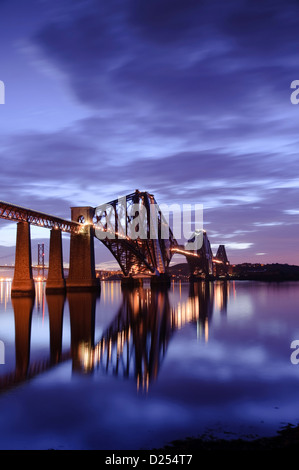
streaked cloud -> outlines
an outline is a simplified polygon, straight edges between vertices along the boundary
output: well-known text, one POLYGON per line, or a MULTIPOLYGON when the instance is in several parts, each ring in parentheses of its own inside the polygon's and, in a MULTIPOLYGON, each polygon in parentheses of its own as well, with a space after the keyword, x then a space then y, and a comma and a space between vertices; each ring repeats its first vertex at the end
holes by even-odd
POLYGON ((70 215, 70 205, 97 205, 140 188, 153 192, 160 203, 204 204, 204 220, 215 244, 225 241, 231 258, 235 261, 255 260, 256 253, 267 253, 267 260, 294 261, 298 237, 297 215, 299 162, 298 155, 298 130, 299 108, 290 103, 290 82, 298 78, 297 61, 299 6, 295 1, 266 1, 261 4, 247 1, 167 0, 146 2, 139 0, 100 2, 94 0, 78 1, 63 0, 56 5, 49 1, 37 2, 30 0, 24 5, 18 0, 0 4, 5 22, 2 33, 6 41, 2 46, 3 80, 6 85, 7 100, 1 111, 3 119, 0 153, 2 165, 0 178, 2 199, 66 217, 70 215), (16 6, 23 15, 15 18, 16 6))

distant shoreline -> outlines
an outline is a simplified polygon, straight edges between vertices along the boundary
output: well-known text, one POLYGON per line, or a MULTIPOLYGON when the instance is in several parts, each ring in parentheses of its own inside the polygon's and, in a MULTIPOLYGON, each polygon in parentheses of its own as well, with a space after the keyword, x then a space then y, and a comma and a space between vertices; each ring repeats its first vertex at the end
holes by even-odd
POLYGON ((296 449, 298 452, 299 432, 299 425, 288 424, 274 435, 269 437, 259 437, 252 439, 237 438, 235 439, 224 439, 214 438, 212 435, 210 438, 200 437, 189 437, 185 439, 172 441, 160 449, 153 449, 162 452, 169 452, 186 451, 195 453, 197 451, 217 451, 221 450, 238 451, 273 450, 289 450, 296 449))
POLYGON ((292 276, 276 275, 272 275, 268 274, 270 275, 251 275, 239 277, 237 276, 233 276, 226 280, 231 281, 255 281, 274 282, 278 282, 295 281, 299 281, 299 276, 292 276))
MULTIPOLYGON (((299 266, 293 265, 275 263, 269 264, 255 264, 251 263, 233 264, 229 266, 229 272, 227 276, 214 277, 212 276, 205 279, 200 277, 201 276, 190 278, 190 269, 188 263, 179 263, 169 267, 169 274, 171 281, 178 282, 187 282, 192 283, 208 281, 249 281, 272 282, 278 282, 299 281, 299 266)), ((96 273, 101 281, 121 281, 124 275, 119 271, 113 271, 96 269, 96 273)), ((11 278, 12 272, 14 270, 14 266, 0 266, 0 273, 7 270, 7 278, 11 278)), ((34 272, 39 272, 43 269, 33 265, 34 272)), ((68 269, 64 269, 66 277, 68 269)), ((5 275, 3 272, 2 279, 5 279, 5 275)), ((44 270, 47 272, 48 268, 45 266, 44 270)))

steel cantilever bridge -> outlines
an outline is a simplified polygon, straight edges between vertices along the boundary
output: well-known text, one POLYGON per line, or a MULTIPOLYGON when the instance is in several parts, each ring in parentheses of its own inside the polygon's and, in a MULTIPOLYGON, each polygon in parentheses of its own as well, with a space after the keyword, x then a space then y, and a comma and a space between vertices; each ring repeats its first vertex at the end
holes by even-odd
POLYGON ((94 214, 93 221, 96 227, 95 234, 111 252, 120 266, 124 276, 132 276, 140 274, 147 275, 161 275, 166 274, 173 255, 177 253, 186 256, 192 275, 207 277, 223 274, 227 274, 229 263, 224 245, 220 245, 217 254, 213 256, 209 240, 205 231, 195 232, 188 242, 187 247, 191 241, 194 247, 199 247, 191 250, 179 244, 153 195, 148 193, 136 190, 135 192, 96 208, 94 214), (161 235, 167 233, 167 238, 161 235))
POLYGON ((220 245, 217 254, 213 256, 209 240, 205 231, 194 232, 193 237, 189 241, 194 242, 198 248, 190 250, 179 244, 168 224, 153 195, 147 192, 136 190, 135 192, 96 207, 71 207, 71 221, 51 215, 5 202, 0 200, 0 218, 18 222, 15 270, 16 285, 22 290, 28 279, 32 277, 31 268, 30 225, 40 226, 51 230, 49 267, 48 283, 52 289, 64 288, 64 281, 62 271, 63 262, 62 257, 61 232, 71 233, 70 255, 69 288, 82 288, 96 287, 93 238, 99 239, 110 251, 117 261, 126 279, 146 275, 159 279, 166 277, 170 262, 175 252, 185 256, 189 264, 191 276, 206 278, 210 278, 221 275, 227 275, 229 263, 224 245, 220 245), (196 239, 201 240, 196 244, 196 239))

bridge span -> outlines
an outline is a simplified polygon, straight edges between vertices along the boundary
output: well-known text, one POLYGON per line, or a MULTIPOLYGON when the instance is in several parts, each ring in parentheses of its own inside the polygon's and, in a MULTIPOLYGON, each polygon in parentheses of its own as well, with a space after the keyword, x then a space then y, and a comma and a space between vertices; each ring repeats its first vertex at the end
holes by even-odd
POLYGON ((193 242, 200 238, 200 244, 195 243, 196 249, 191 250, 179 244, 172 232, 169 225, 152 194, 136 190, 135 192, 97 207, 71 207, 71 221, 59 217, 9 203, 0 200, 0 219, 17 222, 15 266, 11 292, 12 296, 34 295, 35 288, 32 271, 30 225, 50 229, 49 267, 46 287, 47 293, 57 293, 66 291, 99 290, 99 281, 96 277, 94 247, 94 239, 100 240, 108 249, 117 261, 122 271, 124 284, 134 284, 135 280, 143 276, 150 276, 153 286, 169 284, 168 268, 173 255, 177 253, 185 256, 189 265, 192 279, 211 279, 216 276, 227 276, 229 263, 224 245, 220 245, 217 254, 213 256, 209 240, 205 231, 196 232, 188 242, 193 242), (66 280, 64 276, 62 245, 62 233, 70 233, 69 275, 66 280))

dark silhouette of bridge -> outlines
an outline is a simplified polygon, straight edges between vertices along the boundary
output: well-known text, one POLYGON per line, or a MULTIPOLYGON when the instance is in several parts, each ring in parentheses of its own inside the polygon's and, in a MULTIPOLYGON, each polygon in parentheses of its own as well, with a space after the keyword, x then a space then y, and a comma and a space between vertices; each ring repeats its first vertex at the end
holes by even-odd
POLYGON ((30 225, 37 226, 50 229, 49 265, 46 289, 48 293, 57 293, 67 291, 99 290, 99 283, 95 270, 94 239, 98 239, 107 247, 119 264, 124 276, 123 283, 132 284, 142 276, 150 277, 152 286, 169 285, 168 268, 173 255, 177 253, 185 256, 190 267, 191 279, 211 279, 221 276, 227 276, 229 264, 224 245, 220 245, 216 256, 213 255, 206 232, 202 230, 195 231, 193 236, 188 241, 187 246, 180 245, 174 236, 168 222, 157 204, 153 195, 136 190, 135 192, 97 207, 71 207, 71 221, 23 207, 0 201, 0 218, 17 222, 17 232, 14 276, 12 286, 12 296, 25 295, 34 295, 35 289, 32 271, 30 225), (67 279, 64 278, 62 245, 62 233, 70 233, 69 275, 67 279), (190 249, 190 242, 194 248, 190 249))

